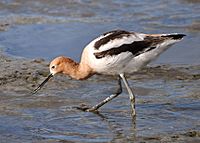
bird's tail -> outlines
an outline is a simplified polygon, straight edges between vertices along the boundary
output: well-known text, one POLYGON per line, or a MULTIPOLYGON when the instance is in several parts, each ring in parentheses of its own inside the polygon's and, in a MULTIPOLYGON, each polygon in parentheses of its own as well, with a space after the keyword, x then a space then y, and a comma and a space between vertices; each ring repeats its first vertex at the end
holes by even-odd
POLYGON ((146 34, 146 35, 145 39, 148 40, 152 41, 152 44, 155 45, 160 46, 164 48, 166 47, 167 48, 175 43, 180 41, 182 40, 184 36, 186 36, 185 34, 173 33, 169 34, 146 34))
POLYGON ((187 36, 184 34, 173 33, 171 34, 161 34, 161 37, 168 39, 175 40, 182 40, 184 36, 187 36))

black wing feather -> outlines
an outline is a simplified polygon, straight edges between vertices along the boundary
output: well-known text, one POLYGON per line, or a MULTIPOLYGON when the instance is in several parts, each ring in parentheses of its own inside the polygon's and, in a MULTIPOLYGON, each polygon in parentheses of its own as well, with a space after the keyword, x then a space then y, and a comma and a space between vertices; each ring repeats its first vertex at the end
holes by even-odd
POLYGON ((98 59, 108 56, 112 56, 117 55, 123 52, 130 52, 135 56, 137 56, 142 53, 145 52, 149 51, 157 47, 153 46, 152 45, 151 47, 152 43, 148 41, 136 41, 130 44, 124 44, 118 47, 115 47, 105 51, 94 53, 95 57, 98 59))

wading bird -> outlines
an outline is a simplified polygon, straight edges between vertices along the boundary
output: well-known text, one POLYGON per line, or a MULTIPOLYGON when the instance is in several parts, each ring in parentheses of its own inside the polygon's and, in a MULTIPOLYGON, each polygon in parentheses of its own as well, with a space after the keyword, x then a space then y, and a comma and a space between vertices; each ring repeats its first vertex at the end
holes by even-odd
POLYGON ((134 116, 136 115, 135 108, 135 96, 129 85, 124 74, 136 72, 151 61, 153 60, 175 43, 183 39, 184 34, 179 34, 175 33, 171 34, 147 34, 132 32, 121 30, 115 30, 103 34, 89 43, 83 50, 81 58, 80 63, 78 63, 67 57, 61 56, 54 59, 50 64, 50 73, 48 77, 32 92, 35 93, 42 88, 45 83, 52 77, 56 74, 62 73, 71 77, 78 80, 84 80, 90 77, 95 74, 115 75, 118 76, 118 88, 115 93, 111 95, 104 100, 98 104, 90 108, 83 108, 84 111, 96 111, 102 106, 106 103, 110 101, 117 96, 122 93, 121 79, 123 81, 128 92, 130 99, 131 103, 132 115, 134 116))

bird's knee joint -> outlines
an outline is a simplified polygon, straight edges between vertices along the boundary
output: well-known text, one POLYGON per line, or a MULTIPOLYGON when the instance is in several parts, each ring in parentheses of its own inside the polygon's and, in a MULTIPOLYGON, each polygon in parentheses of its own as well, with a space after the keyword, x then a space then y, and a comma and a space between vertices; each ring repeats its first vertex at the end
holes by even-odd
POLYGON ((135 103, 135 98, 130 98, 131 103, 135 103))
POLYGON ((89 112, 98 113, 98 110, 96 109, 90 108, 84 111, 89 112))

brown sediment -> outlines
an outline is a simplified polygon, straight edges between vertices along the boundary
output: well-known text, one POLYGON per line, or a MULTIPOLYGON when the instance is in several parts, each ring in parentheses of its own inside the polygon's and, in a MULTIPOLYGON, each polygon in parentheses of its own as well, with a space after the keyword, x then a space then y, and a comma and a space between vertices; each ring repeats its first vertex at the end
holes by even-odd
POLYGON ((3 22, 0 21, 0 31, 6 31, 10 25, 9 23, 3 22))
POLYGON ((42 60, 39 59, 37 60, 18 59, 13 58, 2 55, 0 55, 1 68, 0 71, 0 83, 1 87, 0 89, 5 88, 10 89, 12 86, 12 88, 16 88, 16 90, 20 87, 24 89, 25 90, 29 89, 35 85, 41 76, 46 76, 48 73, 47 69, 48 69, 47 63, 46 63, 42 60))
POLYGON ((141 136, 143 137, 138 137, 136 140, 140 142, 146 142, 150 143, 159 142, 177 142, 175 143, 189 142, 198 143, 200 140, 200 131, 196 130, 192 130, 192 129, 185 132, 177 134, 160 135, 159 135, 151 137, 146 136, 148 137, 141 136))
MULTIPOLYGON (((49 73, 49 62, 48 62, 43 59, 35 59, 31 60, 19 58, 15 58, 7 56, 1 54, 0 57, 1 66, 0 71, 0 90, 8 90, 13 89, 17 90, 20 89, 27 90, 27 91, 32 89, 40 83, 49 73)), ((152 66, 143 68, 141 71, 129 75, 129 79, 136 80, 155 80, 159 79, 170 80, 199 80, 200 78, 200 65, 186 66, 172 67, 168 65, 161 65, 157 66, 152 66)), ((60 81, 55 80, 55 84, 59 82, 60 81)), ((65 81, 62 77, 61 81, 65 81)), ((66 76, 61 76, 64 77, 66 76)), ((66 79, 67 81, 67 76, 66 79)))
POLYGON ((142 69, 142 70, 131 75, 130 76, 131 79, 157 79, 174 80, 199 80, 200 78, 200 65, 192 65, 194 66, 183 65, 175 67, 168 65, 160 65, 158 66, 149 66, 142 69))

